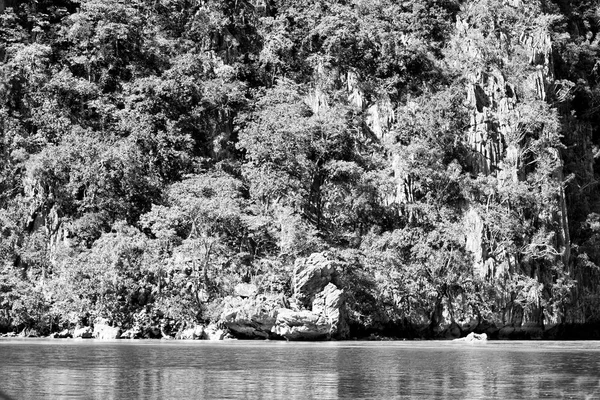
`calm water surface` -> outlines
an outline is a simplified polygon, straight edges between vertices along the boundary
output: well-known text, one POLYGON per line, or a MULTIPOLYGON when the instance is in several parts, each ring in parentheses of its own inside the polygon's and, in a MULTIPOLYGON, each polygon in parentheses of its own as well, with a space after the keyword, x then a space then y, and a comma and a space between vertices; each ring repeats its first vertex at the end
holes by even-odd
POLYGON ((490 342, 486 344, 473 344, 450 342, 337 342, 315 343, 257 342, 230 341, 220 342, 195 341, 191 342, 0 339, 0 399, 41 399, 64 398, 99 399, 304 399, 369 398, 380 399, 403 398, 425 399, 442 398, 469 399, 567 398, 600 399, 600 342, 490 342))

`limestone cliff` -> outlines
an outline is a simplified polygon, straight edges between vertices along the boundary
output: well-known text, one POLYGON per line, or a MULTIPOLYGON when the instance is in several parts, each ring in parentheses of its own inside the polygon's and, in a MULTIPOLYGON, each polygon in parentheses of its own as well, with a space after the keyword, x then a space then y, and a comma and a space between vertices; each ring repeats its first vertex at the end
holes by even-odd
MULTIPOLYGON (((505 186, 525 181, 534 168, 543 168, 542 163, 532 159, 530 147, 534 137, 540 133, 527 127, 527 107, 537 102, 554 103, 556 99, 554 70, 550 26, 555 20, 553 16, 541 14, 534 20, 528 20, 526 16, 542 9, 539 4, 526 5, 518 1, 505 3, 503 10, 497 10, 491 26, 482 14, 481 5, 476 2, 466 3, 461 13, 457 17, 453 51, 458 55, 455 67, 465 69, 466 101, 471 112, 467 137, 473 173, 495 177, 499 191, 505 186), (470 60, 466 69, 464 62, 470 60)), ((493 317, 495 325, 504 326, 541 328, 546 324, 561 322, 562 316, 542 305, 549 297, 549 291, 542 293, 543 287, 552 288, 554 275, 545 273, 542 265, 531 265, 523 261, 524 250, 515 252, 492 242, 487 234, 489 228, 474 207, 468 206, 465 216, 466 245, 473 255, 475 271, 482 277, 496 283, 500 291, 496 306, 499 311, 493 317), (516 293, 507 288, 502 288, 500 281, 516 274, 522 274, 535 280, 529 295, 535 305, 524 310, 515 300, 516 293)), ((558 189, 551 202, 537 212, 537 228, 550 230, 553 238, 550 251, 564 274, 570 263, 570 238, 563 182, 563 163, 559 148, 549 145, 543 150, 550 154, 548 163, 552 163, 551 180, 558 189)))
MULTIPOLYGON (((539 145, 542 137, 560 137, 558 108, 569 94, 570 86, 555 79, 551 25, 557 21, 557 17, 545 13, 542 3, 526 4, 516 0, 495 4, 489 9, 483 2, 470 1, 463 4, 456 18, 455 27, 445 57, 447 68, 461 74, 460 80, 464 85, 464 102, 469 114, 469 124, 465 131, 465 144, 469 151, 470 176, 492 177, 497 192, 508 191, 526 182, 532 173, 549 174, 549 180, 556 189, 545 206, 537 207, 530 218, 532 231, 543 232, 549 240, 539 244, 535 233, 522 238, 523 244, 517 249, 493 241, 489 223, 483 216, 481 204, 464 204, 465 246, 472 256, 474 273, 499 289, 492 305, 493 312, 483 316, 468 308, 461 299, 447 298, 441 303, 431 321, 441 333, 455 324, 454 310, 464 309, 466 314, 459 317, 461 329, 472 329, 481 323, 502 327, 539 331, 546 325, 564 322, 565 314, 550 303, 554 285, 559 276, 567 276, 572 269, 570 232, 564 184, 562 145, 553 139, 539 145), (518 290, 506 283, 510 280, 517 282, 518 290), (540 260, 542 251, 553 260, 540 260), (536 154, 532 147, 543 146, 536 154), (528 253, 536 253, 532 259, 528 253), (543 119, 541 124, 535 118, 543 119)), ((315 113, 329 106, 325 91, 333 85, 346 90, 348 103, 364 112, 366 125, 372 134, 382 143, 393 141, 397 115, 417 112, 419 105, 409 100, 404 104, 393 105, 387 95, 367 93, 357 72, 333 70, 320 65, 314 71, 315 90, 306 100, 315 113)), ((389 157, 396 190, 388 195, 388 202, 404 205, 415 202, 415 176, 406 160, 392 151, 389 157)))

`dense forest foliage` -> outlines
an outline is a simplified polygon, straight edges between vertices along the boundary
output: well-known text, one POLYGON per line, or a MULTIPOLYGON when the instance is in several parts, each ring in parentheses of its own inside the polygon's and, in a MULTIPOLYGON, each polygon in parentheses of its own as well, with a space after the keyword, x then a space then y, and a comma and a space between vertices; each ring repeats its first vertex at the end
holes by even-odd
POLYGON ((294 261, 324 250, 339 262, 352 336, 377 332, 393 335, 418 327, 421 336, 443 335, 451 323, 462 331, 508 327, 517 328, 597 324, 600 320, 600 194, 598 183, 600 147, 600 4, 594 0, 38 0, 0 2, 0 331, 34 330, 40 334, 89 324, 101 317, 122 328, 162 326, 163 334, 196 324, 219 321, 224 301, 241 282, 255 285, 259 293, 290 295, 294 261))

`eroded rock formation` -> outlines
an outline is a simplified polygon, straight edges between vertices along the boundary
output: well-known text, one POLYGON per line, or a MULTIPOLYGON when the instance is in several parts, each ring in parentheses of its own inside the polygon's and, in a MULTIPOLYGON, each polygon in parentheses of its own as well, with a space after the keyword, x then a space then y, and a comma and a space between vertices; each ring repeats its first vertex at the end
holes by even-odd
POLYGON ((73 338, 92 338, 93 336, 93 329, 90 327, 79 327, 75 329, 73 333, 73 338))
POLYGON ((337 272, 334 260, 326 253, 315 253, 307 258, 301 258, 295 261, 293 281, 294 298, 304 306, 309 306, 314 300, 316 295, 322 291, 329 283, 335 281, 337 272))
POLYGON ((176 334, 175 339, 186 340, 200 340, 205 338, 205 327, 202 325, 197 325, 189 328, 184 329, 176 334))
POLYGON ((320 292, 315 295, 311 309, 299 309, 295 310, 285 309, 279 309, 277 315, 277 319, 273 328, 274 333, 289 340, 313 340, 337 338, 343 338, 347 336, 349 331, 346 321, 344 306, 345 299, 343 291, 339 289, 332 283, 328 283, 326 287, 320 292))
POLYGON ((99 339, 105 340, 118 339, 121 337, 121 329, 117 327, 110 326, 106 319, 99 318, 95 321, 92 335, 94 338, 99 339))
POLYGON ((315 253, 307 258, 301 258, 296 261, 293 278, 293 296, 288 300, 277 294, 259 294, 226 298, 224 310, 220 318, 220 324, 227 328, 235 337, 256 339, 283 338, 290 340, 315 340, 345 338, 349 331, 346 320, 344 291, 335 285, 338 273, 335 260, 329 253, 315 253))
MULTIPOLYGON (((542 15, 534 25, 524 26, 520 32, 503 30, 501 20, 495 21, 497 25, 493 33, 483 32, 492 28, 473 20, 479 16, 469 8, 478 6, 473 4, 466 6, 456 22, 457 52, 474 61, 472 65, 480 65, 467 73, 466 99, 471 109, 471 121, 468 133, 468 144, 471 150, 472 169, 477 173, 496 177, 499 186, 524 180, 530 160, 526 159, 529 132, 523 128, 524 118, 518 93, 529 101, 551 101, 554 94, 554 70, 552 54, 552 45, 548 24, 549 18, 542 15), (527 76, 512 76, 504 70, 508 64, 519 65, 528 65, 527 76), (502 55, 504 62, 490 63, 488 59, 492 50, 502 55), (495 47, 491 50, 485 45, 495 47)), ((485 240, 486 226, 477 210, 470 208, 465 215, 466 247, 473 254, 475 271, 481 278, 492 280, 520 271, 517 256, 508 249, 495 248, 492 255, 489 241, 485 240)), ((528 301, 538 305, 522 310, 515 300, 515 295, 507 292, 499 296, 497 309, 502 311, 489 316, 497 326, 509 329, 541 329, 544 323, 555 322, 557 317, 541 311, 542 296, 540 286, 553 284, 537 268, 535 277, 537 284, 532 282, 528 301)), ((564 194, 561 188, 559 195, 554 199, 556 206, 552 215, 546 215, 544 210, 538 219, 548 227, 553 227, 555 236, 554 251, 557 255, 557 261, 568 266, 570 244, 564 194)), ((558 186, 562 185, 562 159, 556 148, 549 148, 555 155, 556 174, 552 177, 558 186)), ((505 6, 512 7, 517 13, 520 6, 511 3, 505 6)))
POLYGON ((242 338, 261 338, 265 339, 271 337, 271 331, 277 319, 277 312, 283 305, 281 295, 262 294, 244 298, 239 296, 235 297, 230 297, 225 300, 225 306, 220 318, 220 323, 228 329, 234 336, 242 338))

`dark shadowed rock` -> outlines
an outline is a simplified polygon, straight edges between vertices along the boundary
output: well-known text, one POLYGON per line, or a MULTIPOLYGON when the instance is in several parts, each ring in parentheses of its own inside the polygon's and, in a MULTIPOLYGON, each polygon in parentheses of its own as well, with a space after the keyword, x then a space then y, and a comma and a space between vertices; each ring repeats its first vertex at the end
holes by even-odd
POLYGON ((519 326, 515 326, 507 325, 500 328, 498 332, 498 338, 501 339, 519 340, 528 339, 542 339, 544 336, 544 331, 543 327, 537 324, 532 322, 527 322, 529 323, 524 323, 519 326))

